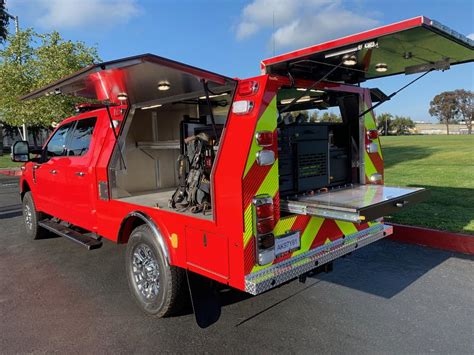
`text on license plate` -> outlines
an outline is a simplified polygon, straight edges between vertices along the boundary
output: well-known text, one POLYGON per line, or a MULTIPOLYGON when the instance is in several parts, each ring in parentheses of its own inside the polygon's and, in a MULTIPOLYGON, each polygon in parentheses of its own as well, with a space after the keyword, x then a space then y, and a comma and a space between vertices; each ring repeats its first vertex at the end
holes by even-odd
POLYGON ((281 237, 275 238, 275 256, 277 257, 288 252, 300 249, 300 232, 295 232, 281 237))

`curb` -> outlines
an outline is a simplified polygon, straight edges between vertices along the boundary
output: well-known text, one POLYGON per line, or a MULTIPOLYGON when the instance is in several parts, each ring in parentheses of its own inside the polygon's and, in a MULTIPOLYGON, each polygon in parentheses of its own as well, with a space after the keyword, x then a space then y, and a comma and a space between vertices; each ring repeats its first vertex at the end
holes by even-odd
POLYGON ((466 234, 455 233, 419 227, 388 223, 394 227, 394 233, 389 238, 389 239, 400 242, 421 245, 443 250, 462 253, 470 255, 474 255, 474 236, 466 234))
POLYGON ((16 169, 12 168, 14 169, 0 169, 0 174, 10 176, 21 176, 21 172, 22 173, 20 169, 16 169))

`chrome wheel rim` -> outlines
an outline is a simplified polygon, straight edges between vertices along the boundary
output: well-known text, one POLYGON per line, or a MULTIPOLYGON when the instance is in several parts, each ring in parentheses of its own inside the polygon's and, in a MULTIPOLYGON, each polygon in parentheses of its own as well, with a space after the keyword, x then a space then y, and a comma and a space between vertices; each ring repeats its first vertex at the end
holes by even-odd
POLYGON ((27 204, 24 207, 24 215, 25 223, 26 227, 30 230, 32 230, 33 226, 33 219, 31 207, 27 204))
POLYGON ((138 244, 134 251, 132 258, 132 266, 133 278, 136 288, 144 299, 151 300, 157 297, 160 285, 159 278, 160 274, 158 261, 150 247, 144 244, 138 244))

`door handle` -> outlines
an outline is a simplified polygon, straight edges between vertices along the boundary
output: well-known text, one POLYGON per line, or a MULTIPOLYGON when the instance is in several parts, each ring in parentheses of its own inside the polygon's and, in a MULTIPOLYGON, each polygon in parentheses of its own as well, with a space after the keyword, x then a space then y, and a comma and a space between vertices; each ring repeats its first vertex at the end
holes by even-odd
POLYGON ((49 171, 49 172, 54 175, 57 174, 57 170, 53 170, 55 169, 49 171))
POLYGON ((86 173, 84 172, 76 172, 75 175, 78 176, 82 177, 86 175, 86 173))

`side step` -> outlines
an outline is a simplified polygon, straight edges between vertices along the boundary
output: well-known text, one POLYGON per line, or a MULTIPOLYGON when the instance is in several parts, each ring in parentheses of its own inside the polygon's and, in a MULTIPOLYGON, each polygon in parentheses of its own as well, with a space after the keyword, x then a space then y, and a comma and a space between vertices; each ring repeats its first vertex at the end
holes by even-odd
POLYGON ((102 246, 102 241, 87 235, 78 232, 70 228, 58 223, 54 222, 50 220, 45 220, 38 222, 39 226, 40 226, 60 236, 65 237, 75 242, 80 244, 85 247, 89 250, 97 249, 102 246))

